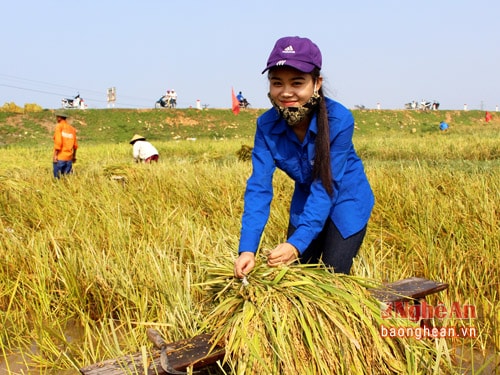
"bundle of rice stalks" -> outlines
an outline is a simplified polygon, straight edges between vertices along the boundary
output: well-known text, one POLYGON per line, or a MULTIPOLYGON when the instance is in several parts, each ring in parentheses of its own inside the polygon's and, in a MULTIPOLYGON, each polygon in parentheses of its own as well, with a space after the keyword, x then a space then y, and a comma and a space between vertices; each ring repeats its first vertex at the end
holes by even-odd
POLYGON ((237 151, 238 160, 242 161, 246 161, 251 160, 251 156, 253 148, 253 147, 246 145, 242 145, 240 149, 240 150, 237 151))
POLYGON ((235 374, 370 374, 430 373, 436 363, 435 350, 423 341, 406 342, 401 340, 382 338, 379 332, 380 324, 389 324, 381 315, 381 304, 371 296, 365 284, 369 280, 331 273, 321 266, 299 265, 270 268, 263 263, 254 269, 245 282, 232 278, 232 264, 207 265, 207 281, 203 284, 215 302, 215 306, 206 319, 203 329, 214 332, 216 340, 225 344, 227 364, 235 374))
POLYGON ((122 165, 116 164, 118 165, 108 165, 103 168, 103 173, 106 177, 111 178, 114 176, 121 176, 125 178, 129 176, 130 170, 130 166, 128 165, 122 165))

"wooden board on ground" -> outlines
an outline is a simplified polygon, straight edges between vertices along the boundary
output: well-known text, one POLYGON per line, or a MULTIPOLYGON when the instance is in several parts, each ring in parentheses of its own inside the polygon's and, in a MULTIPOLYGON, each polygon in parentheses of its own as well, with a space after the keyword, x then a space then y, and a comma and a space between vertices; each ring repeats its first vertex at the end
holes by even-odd
POLYGON ((428 295, 442 291, 448 288, 448 284, 434 281, 423 278, 413 277, 382 285, 381 289, 372 289, 371 292, 374 297, 380 301, 388 303, 395 302, 405 301, 413 299, 418 300, 428 295))
MULTIPOLYGON (((207 366, 213 364, 224 357, 225 351, 223 347, 217 346, 210 352, 212 346, 210 334, 202 334, 191 338, 169 343, 168 359, 171 366, 178 371, 184 371, 187 367, 191 366, 196 370, 207 366)), ((152 358, 144 369, 141 352, 119 358, 100 362, 80 369, 80 372, 85 375, 122 375, 131 373, 140 375, 167 374, 162 368, 160 364, 160 350, 154 348, 151 352, 152 358)))

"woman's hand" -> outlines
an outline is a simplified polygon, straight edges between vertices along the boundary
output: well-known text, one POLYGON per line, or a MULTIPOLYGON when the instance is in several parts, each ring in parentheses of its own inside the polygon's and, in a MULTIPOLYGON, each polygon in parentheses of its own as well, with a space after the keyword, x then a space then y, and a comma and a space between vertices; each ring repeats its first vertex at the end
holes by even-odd
POLYGON ((295 247, 289 243, 283 243, 278 245, 275 249, 272 250, 268 256, 267 264, 272 267, 277 266, 283 264, 289 264, 293 262, 298 259, 299 255, 299 251, 295 247))
POLYGON ((241 252, 234 264, 234 273, 235 277, 242 279, 244 277, 254 268, 255 264, 255 254, 252 252, 241 252))

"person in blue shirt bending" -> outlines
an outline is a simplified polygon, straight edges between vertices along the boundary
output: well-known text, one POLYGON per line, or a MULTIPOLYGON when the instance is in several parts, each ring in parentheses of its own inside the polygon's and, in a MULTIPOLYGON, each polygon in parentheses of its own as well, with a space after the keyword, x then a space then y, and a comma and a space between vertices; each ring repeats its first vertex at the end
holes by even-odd
POLYGON ((320 73, 322 65, 322 55, 317 45, 307 38, 295 37, 284 37, 277 41, 268 59, 266 67, 262 73, 268 72, 269 88, 268 96, 273 107, 258 117, 252 153, 252 173, 247 182, 244 198, 244 208, 239 246, 239 255, 234 264, 234 275, 239 278, 245 277, 255 267, 255 258, 264 228, 268 220, 273 193, 272 180, 276 168, 283 170, 295 183, 291 204, 287 240, 274 248, 267 257, 267 265, 272 266, 292 263, 298 259, 304 263, 317 263, 321 261, 335 272, 348 274, 366 233, 367 225, 374 203, 374 196, 364 170, 362 162, 356 153, 353 144, 354 119, 351 112, 341 104, 325 96, 322 85, 323 79, 320 73))
POLYGON ((445 121, 441 121, 439 125, 439 129, 442 131, 447 131, 449 127, 449 126, 445 121))

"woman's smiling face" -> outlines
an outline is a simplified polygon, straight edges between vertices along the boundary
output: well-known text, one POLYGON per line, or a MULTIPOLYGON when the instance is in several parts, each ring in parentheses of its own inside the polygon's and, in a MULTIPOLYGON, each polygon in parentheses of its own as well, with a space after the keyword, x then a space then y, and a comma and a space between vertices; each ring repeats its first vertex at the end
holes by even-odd
POLYGON ((320 89, 322 82, 322 77, 318 77, 315 83, 312 75, 309 73, 304 73, 296 69, 286 66, 273 68, 268 75, 270 87, 269 88, 269 93, 271 98, 278 106, 285 107, 299 107, 305 104, 311 97, 314 91, 320 89))

